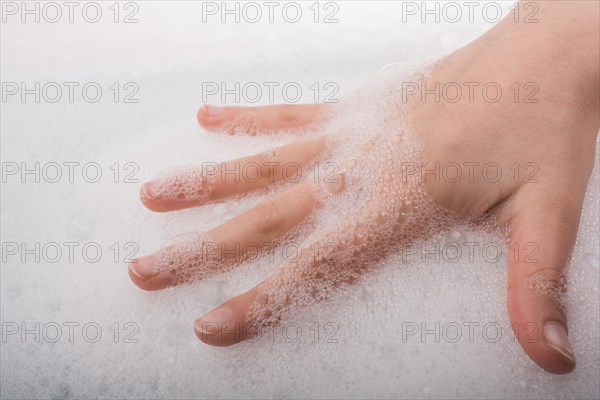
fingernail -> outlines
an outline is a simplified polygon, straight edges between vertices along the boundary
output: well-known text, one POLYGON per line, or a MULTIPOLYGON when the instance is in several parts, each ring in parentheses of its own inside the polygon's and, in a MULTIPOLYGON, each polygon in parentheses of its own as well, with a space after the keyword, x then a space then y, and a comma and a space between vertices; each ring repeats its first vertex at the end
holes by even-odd
POLYGON ((234 321, 234 313, 227 307, 222 306, 211 311, 199 319, 195 321, 194 326, 197 334, 206 335, 217 335, 221 333, 221 331, 234 321))
POLYGON ((157 272, 155 266, 156 258, 152 255, 150 256, 143 257, 129 264, 129 268, 133 274, 134 274, 143 281, 145 282, 151 279, 157 275, 157 272))
POLYGON ((559 352, 568 359, 575 362, 575 357, 570 344, 568 337, 567 332, 563 324, 556 321, 548 321, 544 326, 543 333, 548 346, 552 347, 559 352))
POLYGON ((225 111, 224 107, 208 105, 203 105, 203 110, 207 116, 217 116, 221 114, 225 111))
POLYGON ((140 197, 144 200, 151 199, 152 195, 152 186, 150 182, 145 182, 141 187, 140 193, 140 197))

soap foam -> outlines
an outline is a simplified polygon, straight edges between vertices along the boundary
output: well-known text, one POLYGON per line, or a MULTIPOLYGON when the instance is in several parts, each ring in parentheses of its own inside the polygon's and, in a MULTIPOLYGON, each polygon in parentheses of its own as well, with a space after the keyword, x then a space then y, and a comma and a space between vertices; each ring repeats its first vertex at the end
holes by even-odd
MULTIPOLYGON (((298 257, 288 260, 261 285, 258 296, 246 315, 246 322, 253 335, 280 323, 298 318, 306 307, 329 298, 331 294, 353 284, 370 272, 374 272, 389 255, 400 252, 407 243, 420 247, 433 237, 441 237, 450 230, 473 229, 506 235, 506 227, 497 226, 491 217, 474 219, 463 218, 433 203, 419 175, 401 173, 403 163, 419 163, 425 160, 421 144, 409 124, 410 105, 402 101, 402 92, 397 82, 423 80, 432 67, 396 67, 382 71, 363 87, 337 104, 325 108, 313 124, 303 128, 283 131, 277 134, 299 141, 326 136, 325 150, 308 166, 303 182, 308 183, 314 194, 316 207, 313 213, 301 224, 273 243, 264 244, 260 258, 292 242, 300 249, 298 257)), ((161 275, 171 277, 173 284, 205 278, 246 262, 248 257, 224 258, 218 244, 206 234, 176 239, 174 243, 159 252, 157 267, 161 275)), ((250 111, 228 125, 221 126, 220 131, 229 133, 274 134, 261 128, 250 111)), ((194 184, 207 182, 205 177, 185 174, 164 179, 179 193, 195 193, 194 184)), ((271 193, 289 189, 291 182, 275 185, 271 193)))
MULTIPOLYGON (((17 334, 1 345, 1 398, 376 398, 600 398, 599 291, 599 173, 597 156, 570 268, 565 303, 569 320, 569 334, 578 363, 575 371, 567 376, 550 375, 532 363, 511 334, 506 309, 506 257, 489 262, 478 251, 470 262, 434 261, 435 254, 392 254, 346 289, 328 293, 328 301, 314 303, 278 326, 270 336, 224 349, 199 344, 191 326, 195 318, 259 283, 288 261, 278 251, 275 257, 230 268, 217 275, 157 292, 142 292, 128 280, 126 263, 108 261, 92 265, 3 263, 0 295, 3 321, 26 321, 30 330, 36 322, 98 322, 105 333, 98 343, 84 342, 78 329, 74 343, 67 342, 67 329, 58 343, 22 341, 17 334), (435 332, 435 323, 461 325, 463 336, 454 343, 430 333, 421 340, 421 326, 435 332), (137 324, 136 343, 114 342, 111 327, 116 322, 137 324), (504 329, 498 341, 485 340, 481 328, 487 323, 504 329), (420 331, 403 341, 403 327, 414 322, 420 331), (465 323, 477 323, 474 341, 470 341, 465 323), (295 327, 300 327, 300 339, 293 340, 295 327)), ((271 25, 199 24, 202 3, 186 2, 170 8, 161 2, 143 2, 140 24, 114 24, 108 14, 111 29, 98 30, 88 24, 74 35, 71 24, 7 24, 2 31, 2 74, 8 79, 34 81, 106 80, 106 86, 135 78, 140 86, 140 104, 33 104, 2 104, 2 152, 4 160, 39 160, 42 155, 72 161, 137 162, 141 167, 138 177, 142 183, 167 166, 233 159, 269 149, 297 139, 286 135, 244 137, 210 134, 198 129, 193 114, 201 102, 199 82, 209 79, 305 79, 305 88, 318 79, 336 80, 344 92, 382 65, 454 50, 481 35, 490 23, 425 24, 400 22, 402 2, 343 2, 340 23, 308 28, 285 25, 274 34, 271 25), (32 63, 29 55, 37 53, 44 62, 32 63), (140 50, 131 52, 132 39, 140 50)), ((107 245, 132 241, 139 245, 138 255, 150 254, 181 233, 205 231, 266 200, 285 185, 223 203, 167 214, 150 213, 138 201, 139 184, 98 184, 90 185, 2 185, 2 240, 96 241, 107 245)), ((424 242, 423 250, 451 243, 477 242, 503 245, 505 240, 478 230, 458 227, 424 242)), ((304 222, 312 237, 294 236, 299 243, 320 240, 339 220, 304 222)), ((340 198, 353 191, 347 172, 346 190, 338 192, 340 198)), ((366 130, 376 121, 355 121, 366 130)), ((317 129, 312 135, 335 134, 317 129)), ((382 101, 370 96, 362 102, 382 101)))

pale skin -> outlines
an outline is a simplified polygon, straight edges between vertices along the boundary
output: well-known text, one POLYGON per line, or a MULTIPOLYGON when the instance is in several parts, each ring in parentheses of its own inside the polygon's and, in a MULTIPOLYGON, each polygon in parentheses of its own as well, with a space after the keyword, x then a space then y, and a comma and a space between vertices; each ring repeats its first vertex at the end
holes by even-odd
MULTIPOLYGON (((465 217, 491 215, 510 228, 509 247, 522 249, 525 243, 534 243, 537 247, 535 262, 524 262, 524 257, 509 256, 507 305, 511 324, 518 327, 535 326, 539 329, 516 329, 515 333, 524 350, 534 362, 549 372, 557 374, 569 373, 575 369, 576 357, 569 342, 567 316, 557 293, 564 291, 563 271, 567 267, 575 241, 587 183, 593 168, 597 135, 600 127, 599 105, 599 38, 600 2, 538 2, 537 24, 516 23, 510 15, 480 38, 446 58, 428 79, 432 82, 498 82, 504 88, 516 82, 535 82, 539 88, 535 103, 525 103, 507 95, 498 102, 481 101, 437 102, 430 96, 414 103, 411 121, 426 153, 428 162, 484 162, 491 160, 501 165, 503 171, 509 171, 512 165, 536 164, 535 184, 508 178, 492 183, 484 179, 456 184, 426 180, 427 192, 436 204, 465 217)), ((316 200, 307 186, 300 183, 210 231, 212 237, 225 243, 264 242, 275 240, 303 221, 313 210, 316 200)), ((221 108, 205 105, 197 113, 201 127, 213 130, 243 113, 250 113, 257 124, 269 131, 310 125, 326 105, 286 105, 251 108, 238 106, 221 108)), ((202 322, 248 325, 247 311, 269 285, 283 285, 293 281, 292 287, 303 287, 303 278, 292 269, 289 273, 271 277, 247 292, 231 299, 196 321, 195 332, 201 340, 212 345, 230 345, 245 339, 244 334, 222 337, 219 331, 205 332, 202 322)), ((171 284, 164 277, 156 276, 152 269, 152 255, 129 265, 130 278, 144 290, 159 290, 171 284)), ((209 200, 218 200, 266 187, 272 179, 281 179, 282 171, 274 171, 272 175, 256 183, 217 181, 209 200)), ((319 138, 288 144, 279 155, 281 161, 305 163, 318 155, 325 143, 319 138)), ((151 197, 153 181, 143 185, 141 196, 144 205, 154 211, 164 212, 202 205, 203 201, 151 197)), ((264 163, 264 156, 256 155, 236 161, 264 163)), ((335 259, 328 259, 328 268, 335 268, 335 259)))

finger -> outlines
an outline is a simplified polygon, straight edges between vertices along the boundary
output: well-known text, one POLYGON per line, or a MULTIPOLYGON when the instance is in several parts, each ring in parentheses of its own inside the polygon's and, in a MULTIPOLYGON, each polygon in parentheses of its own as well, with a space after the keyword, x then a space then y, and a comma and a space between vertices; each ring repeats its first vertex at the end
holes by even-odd
POLYGON ((565 288, 564 270, 570 259, 571 252, 576 238, 583 197, 562 187, 568 195, 549 187, 520 192, 513 201, 514 213, 510 223, 508 287, 508 309, 512 327, 523 349, 539 366, 552 373, 561 374, 570 372, 575 368, 576 360, 569 340, 566 315, 563 303, 565 288))
POLYGON ((195 321, 194 326, 194 331, 197 337, 203 342, 210 345, 223 347, 232 345, 248 339, 254 335, 249 330, 250 328, 246 316, 253 303, 255 302, 259 292, 258 286, 245 293, 229 300, 217 308, 211 311, 201 318, 195 321))
POLYGON ((254 135, 260 132, 267 133, 270 131, 302 127, 312 123, 317 117, 322 107, 320 104, 304 104, 300 105, 274 105, 258 107, 246 107, 242 106, 224 107, 208 105, 204 105, 198 110, 197 117, 199 124, 206 129, 226 132, 232 134, 238 133, 254 135))
POLYGON ((299 305, 300 298, 307 301, 306 293, 317 289, 318 284, 329 277, 335 276, 330 272, 318 272, 316 279, 310 279, 307 274, 312 270, 316 272, 322 269, 325 264, 322 260, 314 259, 309 249, 304 249, 299 260, 290 263, 282 267, 260 284, 243 294, 235 297, 226 302, 194 322, 194 330, 198 338, 205 343, 216 346, 229 346, 254 337, 260 334, 264 328, 277 324, 282 317, 286 310, 299 305))
POLYGON ((319 138, 289 144, 269 151, 215 165, 210 164, 149 182, 143 184, 140 193, 141 200, 145 206, 151 210, 159 212, 173 211, 196 206, 254 190, 266 188, 270 185, 281 181, 294 182, 301 176, 303 167, 316 157, 324 149, 325 139, 319 138))
POLYGON ((200 340, 208 344, 218 346, 229 346, 259 335, 268 327, 276 325, 290 315, 318 301, 323 301, 340 286, 352 284, 367 271, 369 266, 377 261, 377 256, 383 256, 384 252, 377 245, 378 240, 377 235, 372 235, 369 243, 357 244, 358 237, 353 234, 341 236, 344 232, 336 232, 302 250, 298 256, 278 269, 264 281, 249 291, 231 299, 194 322, 195 333, 200 340), (362 246, 361 252, 355 250, 362 246))
POLYGON ((166 247, 157 253, 140 259, 129 265, 129 275, 135 284, 145 290, 157 290, 169 286, 196 279, 201 279, 220 272, 244 260, 249 256, 269 246, 273 246, 275 241, 285 235, 309 215, 315 204, 314 191, 308 183, 302 183, 276 195, 272 198, 252 209, 215 228, 206 234, 198 234, 184 238, 166 247))

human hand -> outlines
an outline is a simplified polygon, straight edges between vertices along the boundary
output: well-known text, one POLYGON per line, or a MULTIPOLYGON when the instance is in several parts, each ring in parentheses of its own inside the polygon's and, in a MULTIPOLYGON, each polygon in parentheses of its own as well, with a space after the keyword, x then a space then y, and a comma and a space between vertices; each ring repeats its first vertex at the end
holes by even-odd
MULTIPOLYGON (((535 36, 514 46, 514 34, 521 38, 529 34, 508 29, 505 21, 477 41, 446 58, 416 82, 432 87, 437 83, 496 82, 505 90, 515 82, 535 82, 539 90, 538 103, 522 103, 507 95, 495 103, 485 100, 451 102, 413 96, 406 102, 401 80, 380 82, 373 88, 336 108, 319 105, 252 108, 204 106, 198 113, 199 122, 204 128, 232 133, 268 133, 279 130, 296 131, 300 140, 274 151, 226 163, 210 173, 198 170, 144 184, 141 201, 153 211, 168 211, 191 207, 279 184, 280 189, 271 199, 207 233, 186 238, 130 266, 130 276, 137 285, 149 291, 218 273, 263 250, 247 244, 258 244, 264 249, 293 239, 304 245, 299 257, 282 266, 257 287, 227 302, 198 320, 194 327, 200 339, 213 345, 230 345, 258 333, 262 327, 275 323, 289 312, 325 298, 330 290, 353 282, 405 242, 426 238, 447 228, 486 216, 510 227, 509 248, 520 249, 520 256, 509 256, 509 283, 508 304, 511 321, 521 327, 532 324, 534 331, 516 329, 517 338, 531 358, 551 373, 567 373, 575 367, 575 359, 568 340, 561 293, 564 289, 563 271, 575 239, 586 183, 593 166, 595 143, 598 130, 597 73, 593 68, 599 54, 573 55, 580 69, 571 75, 567 65, 549 64, 548 54, 564 48, 533 52, 531 46, 540 46, 535 36), (504 173, 494 183, 477 173, 474 180, 451 181, 408 171, 406 166, 468 165, 496 163, 504 173), (237 166, 258 165, 259 179, 241 180, 223 173, 237 166), (524 259, 528 243, 538 247, 532 264, 524 259), (521 173, 516 180, 512 169, 516 164, 521 173), (233 327, 240 334, 224 336, 233 327), (300 170, 281 168, 290 165, 302 166, 300 170)), ((558 9, 546 8, 534 33, 545 28, 554 33, 558 9)))

